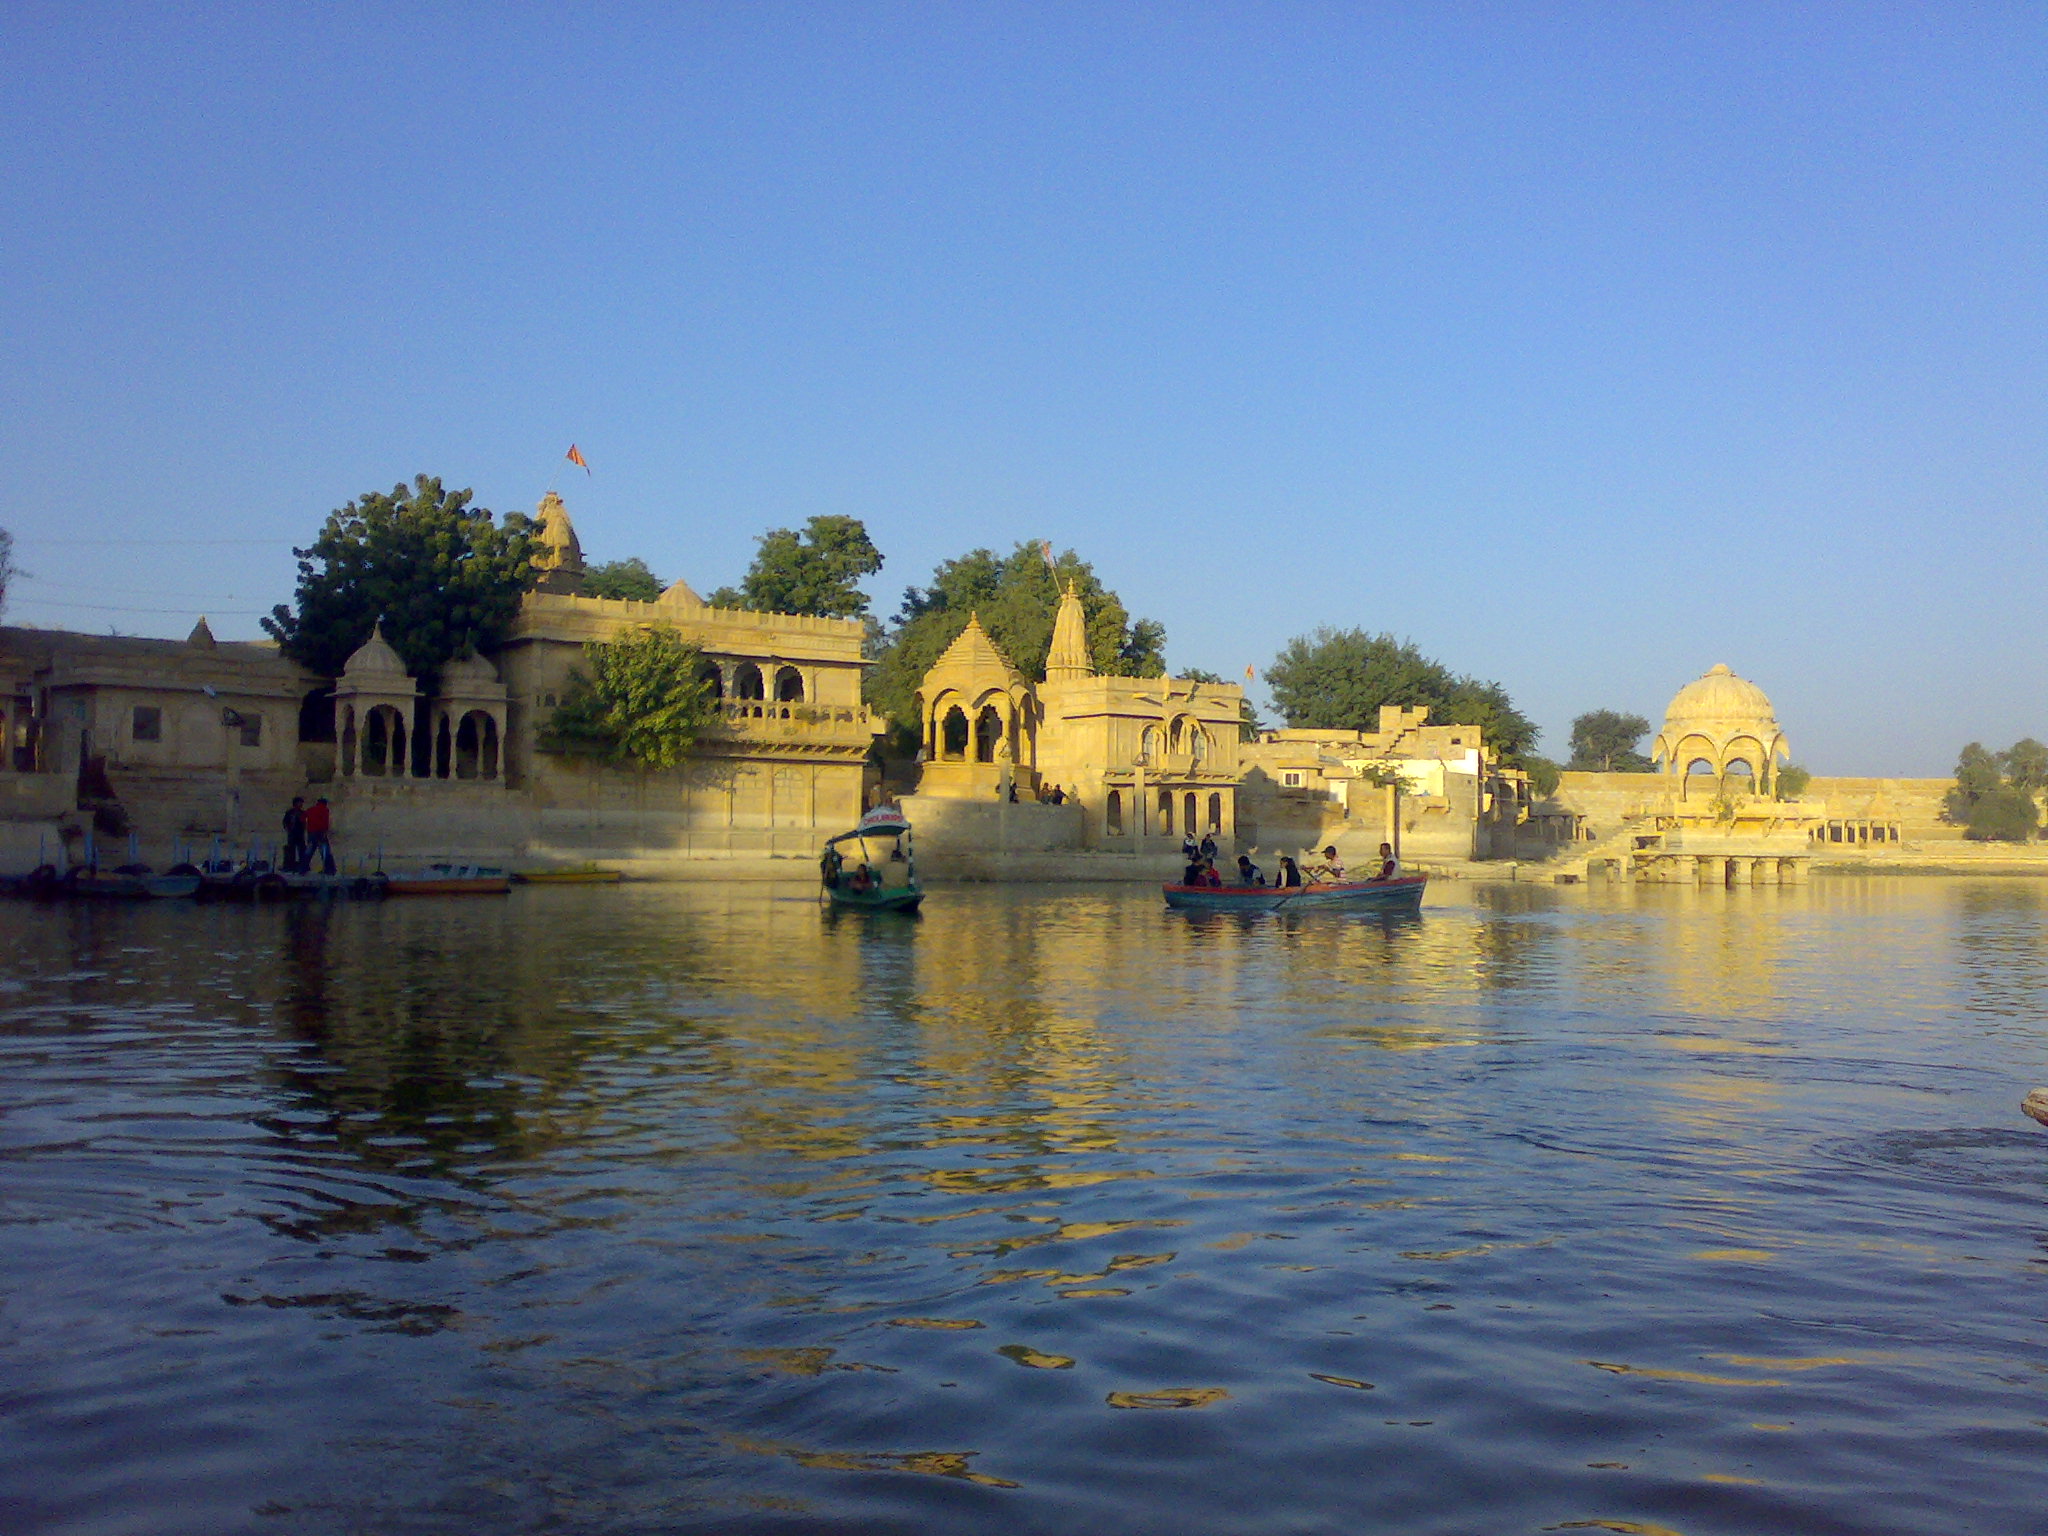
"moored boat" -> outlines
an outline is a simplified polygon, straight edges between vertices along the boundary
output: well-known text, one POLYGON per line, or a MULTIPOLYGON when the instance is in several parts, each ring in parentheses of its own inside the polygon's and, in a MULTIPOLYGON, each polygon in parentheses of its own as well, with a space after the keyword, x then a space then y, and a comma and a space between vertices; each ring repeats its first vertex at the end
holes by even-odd
POLYGON ((924 895, 916 879, 912 830, 898 807, 883 804, 867 812, 853 829, 827 840, 820 862, 823 895, 834 905, 874 911, 916 912, 924 895))
POLYGON ((620 882, 623 878, 621 870, 593 865, 572 867, 520 870, 512 871, 511 877, 515 882, 533 884, 607 884, 620 882))
POLYGON ((502 867, 442 863, 427 865, 415 870, 390 872, 384 875, 384 893, 391 895, 484 895, 509 893, 511 881, 509 873, 502 867))
POLYGON ((1428 876, 1419 873, 1384 881, 1337 882, 1287 887, 1241 886, 1206 887, 1170 883, 1161 887, 1167 907, 1182 910, 1247 911, 1290 911, 1304 908, 1407 912, 1419 909, 1428 876))

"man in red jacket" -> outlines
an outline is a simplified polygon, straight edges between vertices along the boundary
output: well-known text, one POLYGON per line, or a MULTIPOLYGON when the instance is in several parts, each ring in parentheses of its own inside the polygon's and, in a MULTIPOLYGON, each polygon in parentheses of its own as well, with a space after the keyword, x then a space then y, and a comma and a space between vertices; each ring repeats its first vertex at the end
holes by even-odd
POLYGON ((327 798, 321 797, 304 813, 306 844, 303 866, 309 873, 316 853, 323 859, 324 873, 331 876, 337 872, 336 862, 331 844, 331 812, 327 798))

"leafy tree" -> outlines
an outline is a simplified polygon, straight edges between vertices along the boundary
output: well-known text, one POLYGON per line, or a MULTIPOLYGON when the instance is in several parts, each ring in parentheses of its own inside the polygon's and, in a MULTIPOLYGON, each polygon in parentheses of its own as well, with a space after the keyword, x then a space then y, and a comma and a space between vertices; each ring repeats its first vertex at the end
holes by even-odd
POLYGON ((930 586, 908 588, 895 624, 887 635, 867 682, 867 699, 898 726, 899 746, 914 742, 918 725, 914 697, 924 675, 976 612, 990 636, 1028 679, 1042 680, 1061 594, 1070 582, 1081 600, 1091 660, 1099 674, 1133 676, 1164 676, 1164 627, 1152 620, 1131 620, 1120 598, 1097 579, 1091 566, 1069 550, 1048 565, 1042 544, 1023 541, 1006 557, 982 547, 936 567, 930 586))
POLYGON ((1555 793, 1561 781, 1562 767, 1550 759, 1525 753, 1522 765, 1529 775, 1532 789, 1537 798, 1547 798, 1555 793))
POLYGON ((1497 759, 1518 766, 1536 742, 1537 727, 1517 710, 1500 684, 1459 675, 1389 634, 1370 635, 1359 629, 1341 631, 1326 627, 1290 641, 1266 672, 1268 686, 1290 728, 1374 731, 1381 705, 1429 706, 1433 722, 1479 725, 1497 759))
POLYGON ((2031 794, 2048 787, 2048 747, 2031 738, 2024 738, 1999 756, 1999 764, 2003 771, 2006 783, 2011 787, 2031 794))
POLYGON ((1779 768, 1775 780, 1775 797, 1779 800, 1796 800, 1803 796, 1810 785, 1812 776, 1809 771, 1795 764, 1787 763, 1779 768))
POLYGON ((601 598, 653 602, 662 595, 664 588, 657 576, 641 558, 633 557, 591 566, 586 570, 582 590, 583 595, 601 598))
POLYGON ((1964 837, 1973 840, 1990 840, 2024 842, 2033 837, 2039 825, 2039 809, 2032 793, 2016 787, 2004 786, 1986 792, 1968 808, 1964 837))
POLYGON ((1654 764, 1637 750, 1637 744, 1651 729, 1650 721, 1638 715, 1607 710, 1595 710, 1576 717, 1572 723, 1568 767, 1576 771, 1621 772, 1650 772, 1654 764))
POLYGON ((791 529, 772 529, 760 537, 756 557, 738 588, 720 588, 708 598, 712 606, 745 608, 778 613, 848 618, 866 615, 870 600, 857 587, 858 580, 881 570, 884 561, 861 521, 844 515, 812 516, 801 534, 791 529))
POLYGON ((679 766, 716 713, 716 699, 701 651, 670 626, 660 625, 584 646, 586 667, 572 672, 566 694, 541 733, 541 743, 547 750, 592 756, 616 766, 667 769, 679 766))
POLYGON ((332 513, 311 546, 295 550, 299 571, 294 608, 279 604, 261 623, 289 657, 317 673, 335 677, 381 618, 384 634, 413 674, 432 686, 446 662, 495 645, 508 631, 523 594, 534 581, 532 521, 520 513, 508 514, 501 526, 487 509, 469 507, 470 490, 444 491, 440 479, 421 474, 410 489, 398 484, 390 494, 368 493, 332 513))
POLYGON ((1997 758, 1978 742, 1970 742, 1960 752, 1953 786, 1944 798, 1944 815, 1953 823, 1968 823, 1972 808, 1981 800, 2003 787, 2004 777, 1997 758))

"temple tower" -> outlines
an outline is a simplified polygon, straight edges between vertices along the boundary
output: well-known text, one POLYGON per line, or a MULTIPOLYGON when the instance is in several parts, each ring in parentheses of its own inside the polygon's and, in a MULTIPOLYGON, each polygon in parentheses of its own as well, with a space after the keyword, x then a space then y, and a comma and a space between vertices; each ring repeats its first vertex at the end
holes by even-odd
POLYGON ((585 570, 580 544, 562 499, 551 489, 544 496, 537 511, 539 549, 533 559, 534 566, 541 574, 535 590, 572 594, 581 591, 585 570))
POLYGON ((1045 680, 1049 683, 1079 681, 1095 676, 1095 671, 1087 640, 1085 615, 1074 585, 1070 580, 1061 598, 1046 665, 1045 680))

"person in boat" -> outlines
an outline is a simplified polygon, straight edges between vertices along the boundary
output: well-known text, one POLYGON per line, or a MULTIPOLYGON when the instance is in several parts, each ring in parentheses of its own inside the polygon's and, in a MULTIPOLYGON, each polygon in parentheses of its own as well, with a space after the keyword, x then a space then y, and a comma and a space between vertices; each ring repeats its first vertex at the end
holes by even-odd
POLYGON ((863 861, 854 871, 848 883, 848 889, 856 894, 865 893, 873 889, 875 885, 874 873, 870 865, 863 861))
POLYGON ((1264 886, 1266 882, 1262 871, 1253 863, 1248 854, 1240 854, 1237 858, 1238 884, 1245 886, 1264 886))
POLYGON ((1276 886, 1283 888, 1299 888, 1302 884, 1302 877, 1296 861, 1290 856, 1283 855, 1279 858, 1276 875, 1276 886))
POLYGON ((1313 865, 1309 871, 1310 879, 1316 883, 1343 883, 1346 877, 1345 868, 1335 845, 1327 845, 1322 851, 1322 859, 1320 863, 1313 865))
POLYGON ((1373 883, 1387 882, 1396 879, 1399 873, 1399 865, 1391 844, 1384 842, 1379 847, 1379 866, 1377 872, 1369 877, 1369 881, 1373 883))
POLYGON ((1221 874, 1217 869, 1213 858, 1205 858, 1202 862, 1202 878, 1200 883, 1206 887, 1220 889, 1224 884, 1221 874))
POLYGON ((1198 854, 1190 854, 1180 883, 1186 886, 1200 886, 1205 884, 1205 866, 1198 854))
POLYGON ((820 860, 822 884, 826 890, 836 889, 839 883, 843 863, 843 859, 836 847, 829 846, 824 850, 820 860))

